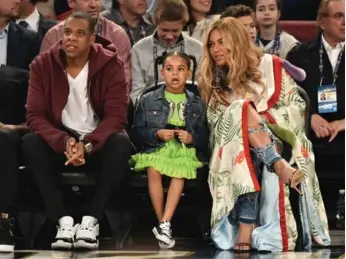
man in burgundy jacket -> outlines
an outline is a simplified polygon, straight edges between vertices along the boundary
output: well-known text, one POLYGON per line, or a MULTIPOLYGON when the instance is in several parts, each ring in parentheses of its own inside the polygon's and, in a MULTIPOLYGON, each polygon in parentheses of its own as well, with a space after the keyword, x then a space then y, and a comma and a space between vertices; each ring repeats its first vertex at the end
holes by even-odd
POLYGON ((76 12, 65 21, 63 39, 46 52, 39 55, 33 62, 30 69, 30 78, 27 103, 27 124, 33 132, 23 138, 23 149, 27 165, 34 175, 42 195, 49 219, 58 223, 58 232, 52 245, 53 249, 87 248, 94 249, 98 248, 99 222, 102 216, 111 187, 118 187, 128 167, 131 145, 128 137, 124 130, 126 123, 129 94, 126 82, 123 62, 119 59, 117 54, 107 49, 115 49, 112 45, 105 47, 95 43, 94 27, 95 23, 89 14, 76 12), (64 166, 85 167, 85 170, 95 172, 98 179, 95 193, 88 210, 79 226, 65 209, 62 194, 58 187, 57 174, 64 170, 64 166))

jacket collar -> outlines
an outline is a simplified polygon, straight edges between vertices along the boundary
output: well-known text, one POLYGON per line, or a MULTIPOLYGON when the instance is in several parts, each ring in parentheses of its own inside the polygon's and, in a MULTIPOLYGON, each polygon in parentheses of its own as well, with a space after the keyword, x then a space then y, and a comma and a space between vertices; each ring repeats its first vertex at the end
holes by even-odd
POLYGON ((321 32, 316 39, 310 42, 309 42, 307 46, 309 50, 320 49, 321 42, 321 38, 322 34, 321 32))
MULTIPOLYGON (((166 85, 163 85, 163 86, 156 90, 154 94, 154 100, 163 100, 164 98, 165 91, 166 89, 166 85)), ((185 88, 184 91, 186 95, 188 101, 194 102, 197 103, 198 101, 194 94, 190 91, 185 88)))

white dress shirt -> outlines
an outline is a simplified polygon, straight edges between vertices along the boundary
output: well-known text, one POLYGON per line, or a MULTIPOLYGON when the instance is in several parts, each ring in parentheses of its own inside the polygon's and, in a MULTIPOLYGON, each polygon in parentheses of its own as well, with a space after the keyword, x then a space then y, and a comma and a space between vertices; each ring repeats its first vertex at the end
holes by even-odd
POLYGON ((69 93, 67 102, 62 112, 62 123, 67 127, 77 132, 81 135, 85 135, 92 132, 96 128, 98 124, 95 118, 94 113, 89 100, 87 92, 88 82, 88 76, 89 68, 87 63, 77 76, 73 78, 68 74, 67 74, 69 85, 69 93))
POLYGON ((334 47, 330 46, 330 45, 325 39, 323 35, 322 33, 322 44, 323 44, 329 58, 331 64, 334 72, 337 63, 338 57, 343 48, 344 48, 345 42, 340 42, 334 47))
POLYGON ((6 65, 7 63, 7 51, 8 39, 8 35, 9 23, 2 32, 1 30, 0 33, 0 66, 2 65, 6 65))
POLYGON ((40 17, 40 15, 37 9, 35 7, 35 9, 29 16, 24 19, 18 19, 17 22, 18 23, 22 21, 24 21, 28 23, 28 25, 27 29, 37 32, 38 32, 39 23, 40 17))

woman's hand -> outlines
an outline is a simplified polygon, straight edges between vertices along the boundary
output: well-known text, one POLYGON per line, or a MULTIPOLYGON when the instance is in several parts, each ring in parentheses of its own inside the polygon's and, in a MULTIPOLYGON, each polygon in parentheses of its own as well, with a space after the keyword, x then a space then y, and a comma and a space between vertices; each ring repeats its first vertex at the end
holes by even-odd
POLYGON ((339 132, 344 131, 345 131, 345 121, 344 119, 342 120, 337 120, 330 123, 331 128, 332 126, 333 132, 329 140, 329 142, 333 141, 336 136, 337 136, 339 132))

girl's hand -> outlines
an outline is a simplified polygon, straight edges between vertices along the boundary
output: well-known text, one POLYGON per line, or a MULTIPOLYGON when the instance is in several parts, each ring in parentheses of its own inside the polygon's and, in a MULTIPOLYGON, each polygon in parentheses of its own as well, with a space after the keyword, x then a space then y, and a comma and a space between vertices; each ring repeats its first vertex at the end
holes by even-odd
POLYGON ((166 142, 173 138, 174 136, 174 130, 170 130, 162 129, 156 132, 157 137, 162 140, 166 142))
POLYGON ((176 130, 175 133, 178 137, 180 141, 184 144, 191 144, 193 143, 193 139, 192 135, 188 132, 183 130, 176 130))

